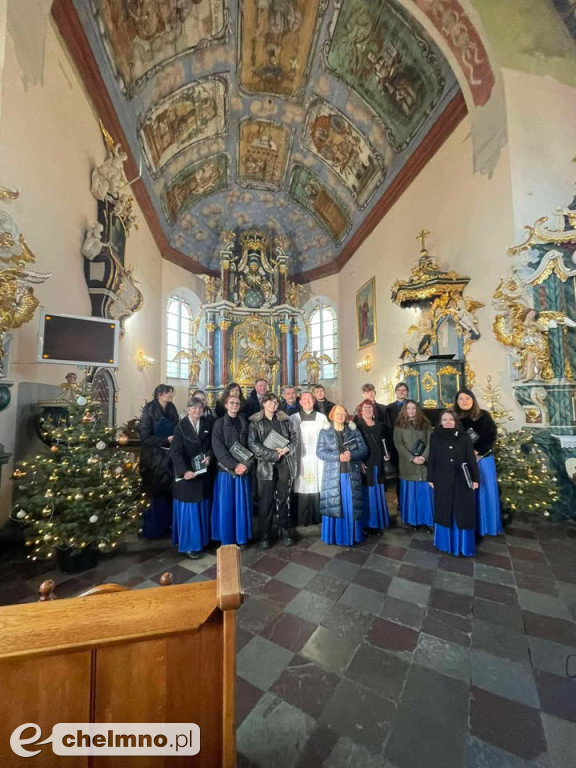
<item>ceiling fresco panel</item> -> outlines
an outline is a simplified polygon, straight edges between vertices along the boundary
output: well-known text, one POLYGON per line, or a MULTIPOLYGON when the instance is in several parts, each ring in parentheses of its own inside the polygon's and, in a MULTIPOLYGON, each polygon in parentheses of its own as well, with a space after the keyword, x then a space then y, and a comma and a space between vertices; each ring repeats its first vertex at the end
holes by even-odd
POLYGON ((194 164, 190 166, 171 180, 163 189, 161 195, 162 206, 168 223, 173 224, 193 205, 204 198, 228 186, 228 157, 224 154, 218 154, 211 158, 194 164))
POLYGON ((378 185, 384 180, 385 174, 384 162, 382 156, 374 151, 366 139, 345 116, 329 103, 321 99, 317 99, 311 104, 302 138, 304 146, 320 157, 340 178, 348 188, 360 208, 365 206, 378 185))
POLYGON ((164 167, 181 152, 193 144, 208 138, 216 138, 227 131, 227 82, 223 77, 209 76, 177 90, 163 99, 151 108, 139 121, 139 137, 147 164, 153 177, 157 177, 164 167))
POLYGON ((239 41, 239 86, 250 93, 266 93, 289 97, 297 96, 306 84, 309 60, 320 18, 326 6, 326 0, 244 0, 239 41))
POLYGON ((265 120, 246 120, 239 123, 238 168, 238 182, 251 187, 269 189, 279 189, 285 174, 291 138, 289 129, 280 124, 265 120))
POLYGON ((340 11, 328 52, 327 63, 336 76, 350 86, 385 123, 389 140, 393 148, 399 151, 406 148, 443 94, 444 78, 435 47, 418 32, 413 21, 409 21, 401 10, 391 2, 379 3, 372 0, 348 0, 340 11))
POLYGON ((302 166, 296 165, 293 171, 289 194, 298 203, 314 215, 329 232, 335 242, 340 243, 350 229, 351 223, 345 208, 330 190, 312 173, 302 166))
POLYGON ((90 0, 92 9, 97 22, 101 40, 121 89, 131 99, 161 67, 181 56, 189 53, 198 48, 225 42, 226 30, 229 18, 228 0, 115 0, 90 0))

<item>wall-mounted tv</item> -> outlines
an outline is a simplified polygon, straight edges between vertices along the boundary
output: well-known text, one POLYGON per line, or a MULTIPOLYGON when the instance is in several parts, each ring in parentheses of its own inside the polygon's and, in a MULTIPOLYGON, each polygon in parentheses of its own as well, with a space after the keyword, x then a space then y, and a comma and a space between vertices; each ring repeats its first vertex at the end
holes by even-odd
POLYGON ((52 313, 43 309, 40 316, 40 323, 38 353, 38 361, 41 362, 101 367, 118 367, 119 322, 107 319, 52 313))

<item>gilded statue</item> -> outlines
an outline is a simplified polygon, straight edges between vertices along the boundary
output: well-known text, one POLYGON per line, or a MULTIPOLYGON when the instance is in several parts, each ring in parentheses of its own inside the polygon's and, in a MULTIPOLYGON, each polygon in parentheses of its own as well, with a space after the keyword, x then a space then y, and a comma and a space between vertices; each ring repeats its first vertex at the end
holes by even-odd
POLYGON ((203 281, 205 285, 205 295, 206 303, 210 304, 215 302, 220 297, 221 291, 221 280, 220 278, 207 275, 200 275, 200 277, 203 281))
POLYGON ((300 295, 303 290, 303 287, 297 283, 293 281, 288 280, 286 284, 286 297, 289 304, 296 308, 300 307, 299 306, 300 300, 300 295))
POLYGON ((197 386, 199 380, 202 362, 205 360, 213 364, 213 361, 207 351, 202 349, 191 348, 190 350, 181 350, 176 354, 172 360, 172 362, 177 362, 181 360, 189 360, 189 365, 188 374, 189 378, 189 382, 192 387, 197 386))
POLYGON ((318 352, 305 349, 298 362, 306 362, 306 374, 309 385, 317 385, 320 375, 321 368, 323 363, 334 364, 334 361, 326 354, 320 355, 318 352))

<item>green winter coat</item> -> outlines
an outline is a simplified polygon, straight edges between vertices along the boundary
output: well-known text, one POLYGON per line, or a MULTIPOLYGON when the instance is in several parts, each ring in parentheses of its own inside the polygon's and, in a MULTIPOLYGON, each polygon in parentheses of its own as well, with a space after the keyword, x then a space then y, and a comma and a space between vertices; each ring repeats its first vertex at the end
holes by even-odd
POLYGON ((426 460, 428 459, 430 435, 434 429, 430 426, 423 430, 412 427, 400 427, 396 426, 394 429, 394 443, 399 455, 399 470, 398 475, 400 479, 408 481, 427 481, 427 464, 417 464, 412 461, 413 457, 412 450, 416 442, 419 440, 423 441, 426 445, 423 455, 426 460))

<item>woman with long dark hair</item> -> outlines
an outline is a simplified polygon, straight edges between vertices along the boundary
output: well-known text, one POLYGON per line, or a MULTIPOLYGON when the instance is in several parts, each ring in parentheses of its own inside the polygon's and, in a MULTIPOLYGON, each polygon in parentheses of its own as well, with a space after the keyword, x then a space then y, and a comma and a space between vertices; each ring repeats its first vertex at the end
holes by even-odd
POLYGON ((383 441, 385 428, 384 423, 376 421, 375 404, 372 400, 367 398, 357 408, 356 422, 368 449, 368 454, 361 465, 362 473, 364 512, 364 518, 363 523, 368 535, 375 534, 381 535, 385 527, 389 527, 389 519, 384 480, 385 476, 384 461, 385 454, 383 441))
POLYGON ((463 429, 458 416, 453 410, 447 409, 442 412, 439 424, 431 435, 428 463, 428 481, 434 492, 435 546, 442 551, 455 555, 473 556, 475 551, 476 506, 475 501, 475 491, 478 487, 480 477, 472 442, 469 436, 463 429))
POLYGON ((460 418, 463 428, 471 437, 478 463, 480 475, 480 484, 477 494, 477 531, 480 536, 490 535, 494 536, 502 533, 501 510, 495 460, 493 454, 493 450, 497 435, 497 427, 490 414, 486 411, 481 409, 473 392, 469 389, 462 389, 456 394, 455 405, 455 410, 460 418))
POLYGON ((143 515, 142 535, 146 538, 160 538, 168 534, 172 519, 172 467, 169 451, 175 427, 179 420, 179 415, 173 403, 174 387, 161 383, 155 388, 152 399, 143 408, 138 428, 141 442, 140 467, 143 489, 150 500, 150 505, 143 515))
POLYGON ((245 415, 246 405, 246 399, 243 393, 240 385, 236 382, 231 382, 224 390, 222 394, 216 403, 215 408, 215 412, 216 418, 221 418, 227 414, 226 403, 226 399, 231 395, 237 396, 240 401, 240 407, 239 414, 245 415))
POLYGON ((324 463, 320 501, 320 512, 322 516, 321 539, 324 543, 350 547, 364 539, 362 523, 363 505, 361 462, 368 456, 368 450, 361 434, 353 422, 348 422, 348 416, 345 406, 335 405, 329 413, 330 424, 326 425, 319 434, 316 454, 324 463))
POLYGON ((174 472, 173 497, 173 543, 179 550, 196 560, 210 540, 210 520, 211 474, 208 470, 212 455, 211 440, 212 420, 203 415, 204 405, 201 399, 192 397, 187 403, 187 414, 178 424, 175 430, 171 450, 174 472))
POLYGON ((399 411, 394 430, 394 442, 399 458, 399 499, 401 518, 404 524, 411 527, 423 526, 432 531, 434 523, 433 508, 433 493, 427 481, 427 463, 429 452, 429 445, 432 428, 427 418, 414 400, 407 400, 399 411))

